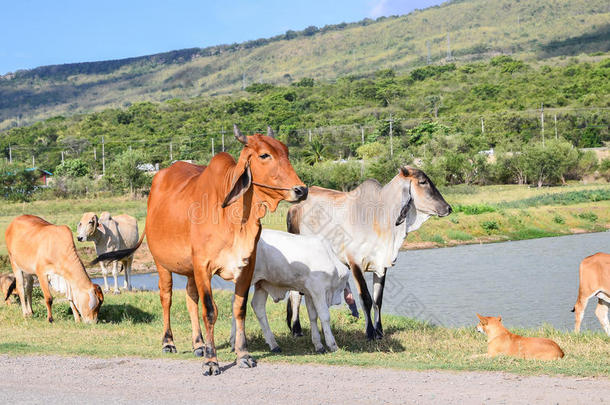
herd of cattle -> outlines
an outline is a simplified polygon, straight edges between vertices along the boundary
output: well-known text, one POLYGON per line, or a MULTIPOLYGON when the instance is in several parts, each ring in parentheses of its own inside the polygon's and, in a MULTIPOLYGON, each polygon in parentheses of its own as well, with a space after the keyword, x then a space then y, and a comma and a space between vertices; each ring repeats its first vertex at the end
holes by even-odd
MULTIPOLYGON (((104 290, 109 291, 107 265, 112 265, 115 293, 119 291, 117 276, 120 263, 125 275, 125 288, 131 291, 131 269, 134 253, 146 238, 158 271, 164 326, 162 348, 163 352, 176 352, 170 320, 172 297, 172 272, 187 277, 186 297, 192 328, 193 354, 205 357, 204 373, 211 376, 220 373, 214 340, 214 326, 217 316, 217 308, 212 296, 211 279, 214 274, 235 283, 231 340, 240 367, 254 367, 257 363, 247 351, 244 325, 248 290, 254 285, 252 305, 270 350, 281 351, 268 324, 265 308, 269 294, 276 302, 288 296, 288 323, 294 334, 301 334, 297 310, 304 295, 311 324, 311 337, 317 353, 325 351, 317 324, 319 318, 327 349, 338 350, 331 330, 329 306, 340 303, 343 296, 354 314, 358 313, 348 282, 350 269, 358 288, 366 324, 366 334, 369 339, 383 338, 381 311, 386 272, 394 263, 407 234, 417 229, 431 216, 442 217, 451 214, 451 207, 422 170, 405 167, 385 186, 369 179, 348 193, 304 185, 290 164, 287 147, 275 138, 270 127, 266 135, 244 136, 235 125, 234 134, 243 147, 237 162, 227 152, 215 155, 207 167, 178 162, 155 175, 149 195, 145 228, 139 239, 136 219, 126 215, 84 213, 77 227, 77 240, 94 242, 104 280, 104 290), (288 233, 262 229, 260 221, 267 211, 275 211, 281 200, 294 203, 287 215, 288 233), (373 296, 369 293, 363 272, 373 272, 373 296), (200 297, 205 334, 201 331, 199 311, 200 297)), ((31 297, 34 274, 38 279, 46 302, 48 321, 52 321, 50 286, 67 297, 76 321, 96 322, 103 296, 101 287, 92 283, 76 251, 72 233, 68 227, 54 225, 37 216, 23 215, 13 220, 6 231, 6 243, 15 279, 0 279, 0 285, 8 298, 14 288, 19 296, 24 316, 32 315, 31 297)), ((610 335, 607 313, 610 302, 610 255, 598 254, 584 260, 581 266, 579 298, 575 307, 577 331, 588 299, 596 295, 599 301, 596 313, 606 332, 610 335)))

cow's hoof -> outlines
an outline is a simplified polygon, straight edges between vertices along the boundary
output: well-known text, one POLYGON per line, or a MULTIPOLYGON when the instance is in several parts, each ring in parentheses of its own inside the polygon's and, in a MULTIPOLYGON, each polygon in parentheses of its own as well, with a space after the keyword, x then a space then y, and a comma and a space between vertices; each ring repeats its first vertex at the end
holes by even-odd
POLYGON ((273 353, 281 353, 282 351, 280 347, 278 346, 277 346, 271 349, 272 354, 273 353))
POLYGON ((108 293, 111 291, 107 288, 104 288, 103 291, 103 293, 107 294, 108 293))
POLYGON ((200 347, 193 350, 193 353, 195 357, 203 357, 204 355, 204 347, 200 347))
POLYGON ((49 323, 53 323, 54 321, 53 317, 48 317, 48 321, 49 323))
POLYGON ((382 330, 380 329, 375 329, 375 339, 382 339, 384 335, 382 330))
POLYGON ((175 346, 173 345, 165 345, 167 346, 163 346, 162 351, 164 353, 177 353, 177 350, 175 346))
POLYGON ((218 363, 213 361, 208 361, 203 363, 203 375, 206 376, 218 375, 222 373, 221 372, 218 363))
POLYGON ((293 331, 292 335, 294 336, 292 337, 302 337, 303 335, 302 331, 298 330, 299 331, 293 331))
POLYGON ((338 346, 335 344, 331 346, 328 346, 328 350, 331 352, 336 352, 338 350, 338 346))
POLYGON ((257 362, 256 361, 253 357, 249 355, 245 355, 237 360, 237 363, 240 368, 253 368, 257 366, 257 362))
POLYGON ((322 354, 326 353, 326 349, 323 347, 316 349, 316 353, 318 354, 322 354))
POLYGON ((119 289, 115 289, 117 290, 113 290, 113 294, 117 295, 122 293, 121 292, 119 289))

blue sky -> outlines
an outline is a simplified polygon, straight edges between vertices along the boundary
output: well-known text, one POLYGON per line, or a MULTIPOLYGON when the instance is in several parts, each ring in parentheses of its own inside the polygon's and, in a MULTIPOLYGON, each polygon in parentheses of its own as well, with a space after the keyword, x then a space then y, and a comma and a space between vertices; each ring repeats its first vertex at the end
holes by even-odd
POLYGON ((367 17, 375 18, 383 15, 404 14, 416 9, 441 4, 440 0, 309 0, 304 1, 270 0, 230 0, 226 1, 166 0, 17 0, 2 2, 0 17, 0 74, 43 65, 125 58, 179 49, 245 41, 280 34, 289 29, 299 30, 311 25, 322 26, 328 24, 357 21, 367 17))

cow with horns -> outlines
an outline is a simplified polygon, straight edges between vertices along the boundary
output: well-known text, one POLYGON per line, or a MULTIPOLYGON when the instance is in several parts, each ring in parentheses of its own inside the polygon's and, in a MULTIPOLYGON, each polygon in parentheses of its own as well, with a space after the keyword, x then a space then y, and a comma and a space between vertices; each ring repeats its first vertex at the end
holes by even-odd
POLYGON ((308 189, 299 178, 289 161, 287 146, 275 139, 272 129, 268 127, 267 136, 259 134, 245 137, 235 125, 234 136, 244 146, 237 161, 229 154, 223 152, 214 156, 207 167, 182 162, 178 162, 156 174, 149 195, 145 230, 135 248, 100 255, 96 260, 118 260, 131 254, 139 247, 145 235, 158 270, 160 295, 163 311, 164 333, 162 347, 164 352, 176 352, 170 321, 170 312, 172 293, 172 272, 187 277, 187 306, 191 321, 193 350, 196 355, 205 357, 204 375, 220 374, 214 339, 214 326, 218 312, 212 296, 211 279, 214 274, 235 283, 233 314, 236 320, 235 350, 239 367, 256 367, 256 362, 246 349, 245 320, 248 294, 256 260, 256 249, 261 231, 260 219, 269 211, 275 211, 280 201, 299 202, 307 197, 308 189), (198 312, 198 302, 201 297, 205 337, 201 333, 198 312))

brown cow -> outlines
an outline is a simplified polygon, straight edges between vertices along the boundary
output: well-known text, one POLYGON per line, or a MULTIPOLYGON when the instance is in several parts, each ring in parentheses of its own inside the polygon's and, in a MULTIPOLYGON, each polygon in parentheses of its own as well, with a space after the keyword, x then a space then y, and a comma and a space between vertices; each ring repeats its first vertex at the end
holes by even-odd
POLYGON ((577 301, 572 311, 575 312, 575 333, 579 333, 584 313, 588 300, 594 296, 598 298, 598 304, 595 313, 606 333, 610 336, 610 323, 608 319, 608 313, 610 305, 610 254, 600 252, 586 258, 581 262, 579 270, 579 292, 577 301))
POLYGON ((100 286, 92 283, 81 260, 77 254, 73 239, 72 233, 67 226, 54 225, 39 217, 30 215, 23 215, 14 219, 9 225, 5 233, 6 242, 10 261, 16 280, 16 286, 20 299, 24 316, 32 315, 32 299, 33 275, 37 275, 44 296, 47 309, 47 318, 49 322, 53 321, 51 308, 53 300, 49 287, 50 283, 56 291, 66 294, 73 312, 75 321, 80 322, 82 317, 85 322, 92 323, 97 322, 98 313, 103 300, 103 295, 100 286))
POLYGON ((204 375, 220 374, 214 341, 214 326, 217 316, 217 309, 212 297, 211 279, 214 274, 235 282, 235 296, 233 311, 237 324, 235 348, 238 366, 253 367, 257 364, 247 351, 244 326, 248 292, 253 274, 257 244, 261 230, 260 220, 268 210, 274 211, 281 200, 297 202, 306 198, 308 190, 294 171, 289 161, 287 147, 273 137, 273 132, 269 127, 267 137, 259 134, 246 137, 234 126, 235 137, 244 147, 237 162, 227 153, 220 153, 214 156, 207 167, 181 162, 176 163, 155 175, 149 196, 145 231, 135 248, 102 255, 95 260, 118 259, 133 252, 141 243, 145 234, 159 274, 160 297, 163 308, 164 333, 162 347, 164 352, 176 352, 170 321, 170 312, 172 292, 172 273, 187 276, 187 307, 191 318, 193 352, 199 356, 205 355, 204 375), (203 319, 206 331, 204 344, 199 321, 198 310, 198 297, 202 298, 203 319))

